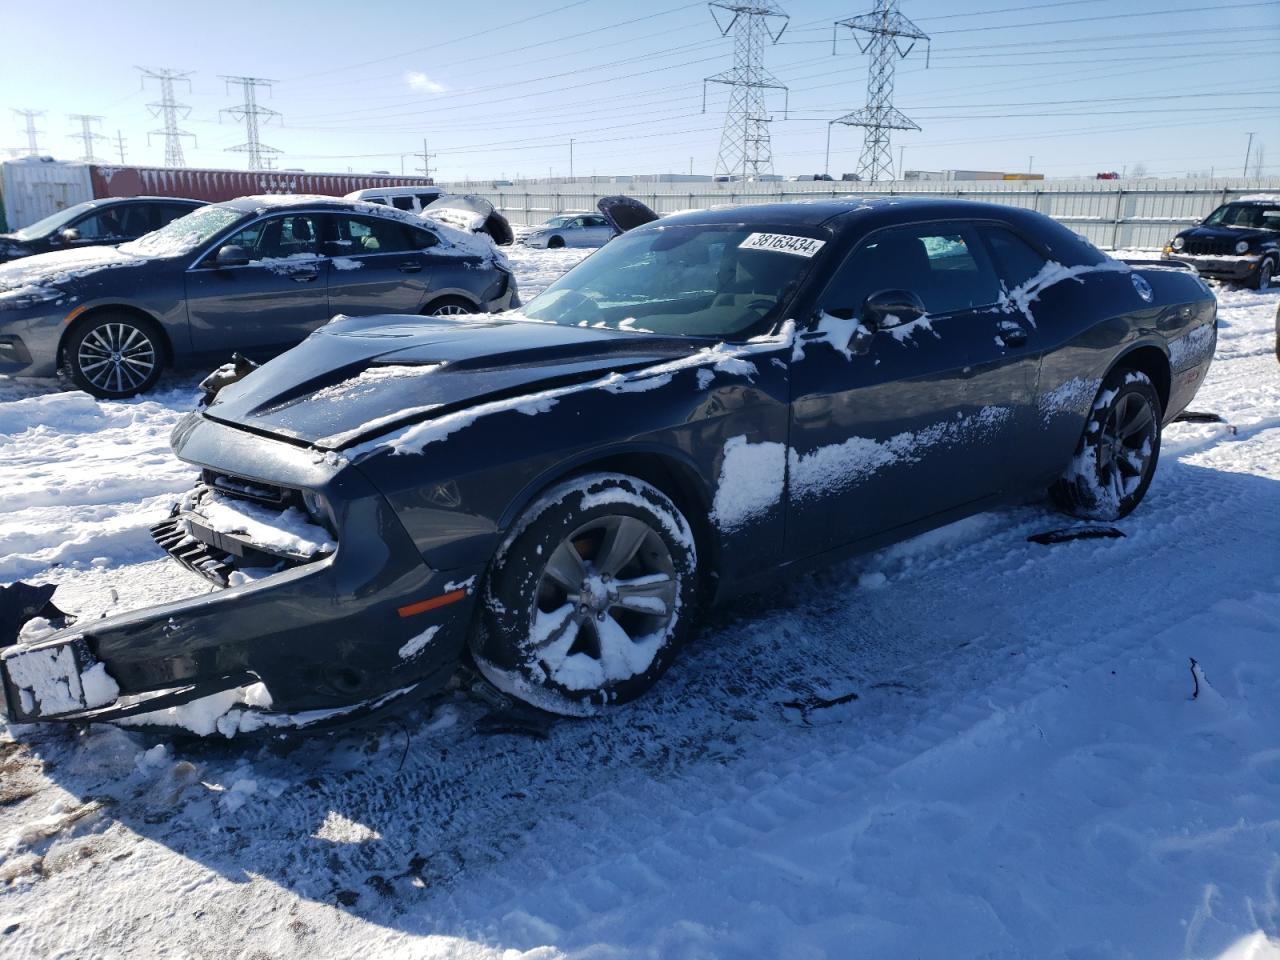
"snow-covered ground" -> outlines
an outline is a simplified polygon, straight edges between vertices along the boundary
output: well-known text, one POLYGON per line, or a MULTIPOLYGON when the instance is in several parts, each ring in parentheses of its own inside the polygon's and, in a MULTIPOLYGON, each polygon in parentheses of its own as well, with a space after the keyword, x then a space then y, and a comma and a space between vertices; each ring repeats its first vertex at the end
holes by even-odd
MULTIPOLYGON (((111 727, 0 729, 0 956, 7 958, 613 958, 1207 958, 1280 957, 1280 371, 1272 349, 1278 296, 1222 288, 1219 355, 1194 408, 1222 414, 1232 425, 1173 425, 1147 502, 1120 525, 1126 539, 1038 546, 1025 537, 1063 523, 1041 503, 982 516, 775 589, 718 615, 651 696, 609 718, 517 728, 461 694, 337 733, 275 744, 158 740, 111 727)), ((205 589, 152 547, 146 529, 193 478, 168 452, 167 431, 197 396, 191 375, 142 400, 116 404, 0 378, 0 578, 60 582, 59 603, 83 616, 205 589)), ((526 299, 583 253, 516 249, 513 256, 526 299)))

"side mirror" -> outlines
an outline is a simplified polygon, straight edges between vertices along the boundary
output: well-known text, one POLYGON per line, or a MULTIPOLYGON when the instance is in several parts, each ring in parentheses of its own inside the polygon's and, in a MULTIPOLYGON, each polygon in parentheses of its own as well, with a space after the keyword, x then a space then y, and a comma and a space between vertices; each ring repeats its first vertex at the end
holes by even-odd
POLYGON ((863 324, 873 330, 887 330, 910 323, 926 315, 926 309, 919 296, 908 290, 893 289, 875 292, 867 298, 862 307, 861 316, 863 324))
POLYGON ((248 250, 240 245, 229 244, 223 246, 219 249, 215 259, 216 265, 220 267, 230 267, 247 265, 252 261, 248 250))
POLYGON ((58 232, 57 236, 63 243, 71 243, 80 240, 80 233, 78 229, 74 228, 66 228, 58 232))

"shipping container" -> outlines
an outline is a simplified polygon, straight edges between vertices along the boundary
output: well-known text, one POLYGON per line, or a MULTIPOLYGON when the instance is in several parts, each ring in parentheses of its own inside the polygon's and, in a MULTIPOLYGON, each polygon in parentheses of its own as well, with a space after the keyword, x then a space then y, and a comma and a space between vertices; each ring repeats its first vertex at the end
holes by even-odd
POLYGON ((145 196, 169 196, 218 202, 248 195, 271 194, 308 194, 340 197, 357 190, 380 187, 431 185, 431 179, 387 175, 310 173, 293 171, 251 171, 136 167, 26 159, 2 163, 3 216, 9 230, 17 229, 74 204, 93 199, 145 196))

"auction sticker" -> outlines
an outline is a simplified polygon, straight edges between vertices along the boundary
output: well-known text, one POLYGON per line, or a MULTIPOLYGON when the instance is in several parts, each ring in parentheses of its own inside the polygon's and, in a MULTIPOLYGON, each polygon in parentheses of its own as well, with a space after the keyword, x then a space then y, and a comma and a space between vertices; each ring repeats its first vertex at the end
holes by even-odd
POLYGON ((767 233, 752 233, 739 245, 740 249, 764 250, 781 252, 811 258, 825 245, 825 241, 801 236, 767 233))

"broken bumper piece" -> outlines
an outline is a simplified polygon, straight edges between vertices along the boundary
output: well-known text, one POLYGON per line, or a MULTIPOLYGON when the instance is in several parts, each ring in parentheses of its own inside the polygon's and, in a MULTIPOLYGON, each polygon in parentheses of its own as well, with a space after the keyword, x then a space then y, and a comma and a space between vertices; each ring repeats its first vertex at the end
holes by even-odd
POLYGON ((428 566, 385 498, 356 471, 315 461, 307 450, 281 448, 271 464, 274 485, 260 479, 264 446, 272 454, 271 441, 257 440, 251 461, 235 462, 221 428, 210 422, 195 429, 196 441, 207 431, 229 474, 210 473, 156 529, 156 540, 179 561, 220 588, 182 600, 115 615, 7 647, 0 637, 0 708, 11 723, 109 721, 227 735, 343 722, 411 693, 425 696, 445 686, 460 660, 471 620, 480 567, 438 571, 428 566), (327 506, 328 483, 341 484, 332 507, 327 506))

